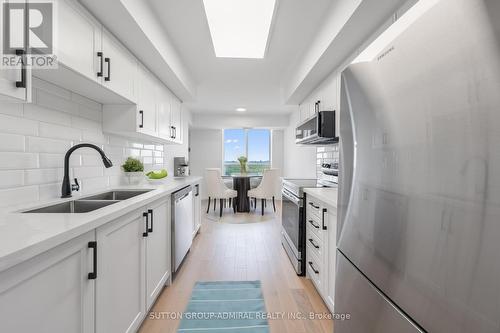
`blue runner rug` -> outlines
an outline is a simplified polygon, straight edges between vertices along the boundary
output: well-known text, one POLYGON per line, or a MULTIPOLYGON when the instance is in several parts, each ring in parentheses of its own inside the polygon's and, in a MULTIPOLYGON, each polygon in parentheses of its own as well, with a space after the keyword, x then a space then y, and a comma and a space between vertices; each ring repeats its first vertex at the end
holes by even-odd
POLYGON ((224 333, 268 333, 269 329, 260 281, 222 281, 218 282, 197 282, 193 290, 190 301, 184 314, 177 332, 210 333, 215 333, 219 332, 224 333))

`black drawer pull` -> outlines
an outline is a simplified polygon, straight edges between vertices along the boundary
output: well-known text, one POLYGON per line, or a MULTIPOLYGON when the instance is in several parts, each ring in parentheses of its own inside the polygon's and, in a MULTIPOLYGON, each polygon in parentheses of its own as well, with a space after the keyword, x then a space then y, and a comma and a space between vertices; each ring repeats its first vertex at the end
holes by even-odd
POLYGON ((15 51, 16 55, 21 57, 21 79, 20 81, 16 81, 16 87, 19 88, 26 88, 26 68, 25 59, 24 54, 25 56, 25 51, 22 49, 18 49, 15 51))
POLYGON ((312 220, 308 220, 308 221, 314 228, 319 229, 320 227, 320 226, 313 222, 315 221, 312 220))
POLYGON ((150 228, 148 228, 148 233, 152 233, 153 231, 153 211, 154 210, 150 209, 148 210, 148 214, 150 214, 150 228))
POLYGON ((309 261, 309 265, 314 272, 315 274, 319 274, 319 270, 315 269, 314 265, 313 267, 313 262, 311 261, 309 261))
POLYGON ((313 202, 309 202, 309 205, 316 209, 319 209, 320 207, 321 206, 316 206, 313 202))
POLYGON ((142 236, 144 237, 148 237, 149 223, 149 214, 146 212, 144 212, 143 215, 144 218, 145 216, 145 232, 143 232, 142 236))
POLYGON ((139 113, 141 117, 141 123, 139 124, 139 128, 143 128, 144 126, 144 114, 143 110, 140 110, 139 113))
POLYGON ((97 56, 101 59, 99 61, 99 65, 100 69, 98 73, 97 71, 97 75, 98 77, 102 77, 103 75, 103 53, 101 52, 97 52, 97 56))
POLYGON ((312 245, 314 247, 317 249, 321 248, 320 247, 319 245, 315 244, 313 239, 310 238, 309 241, 312 245))
POLYGON ((88 279, 96 279, 97 277, 97 242, 95 241, 91 241, 89 242, 88 243, 88 248, 94 249, 93 250, 93 271, 89 273, 88 274, 88 279))
POLYGON ((325 224, 325 215, 327 211, 327 210, 325 207, 322 211, 322 228, 323 230, 327 230, 327 226, 325 224))
POLYGON ((103 80, 107 81, 110 81, 111 71, 111 62, 110 58, 105 58, 105 62, 107 63, 108 70, 108 74, 107 77, 103 80))

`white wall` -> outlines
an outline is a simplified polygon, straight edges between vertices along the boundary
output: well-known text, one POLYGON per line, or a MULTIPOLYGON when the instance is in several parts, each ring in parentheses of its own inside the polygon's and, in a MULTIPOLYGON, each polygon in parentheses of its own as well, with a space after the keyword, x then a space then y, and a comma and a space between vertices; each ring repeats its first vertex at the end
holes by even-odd
POLYGON ((82 96, 44 81, 33 79, 33 103, 28 104, 0 102, 0 207, 23 204, 28 204, 60 198, 64 156, 71 146, 83 142, 95 144, 103 149, 115 166, 108 169, 103 167, 102 160, 96 151, 89 149, 79 149, 72 154, 70 161, 70 176, 79 178, 82 191, 72 193, 76 196, 123 184, 125 180, 120 166, 129 155, 142 159, 146 170, 167 168, 173 154, 181 153, 177 150, 187 150, 186 145, 176 147, 152 142, 105 134, 102 130, 102 105, 82 96))
MULTIPOLYGON (((204 176, 204 170, 207 168, 222 168, 222 130, 218 129, 192 129, 190 133, 190 146, 191 150, 189 160, 191 175, 200 176, 204 176)), ((201 190, 202 199, 207 199, 206 184, 203 184, 201 190)))
POLYGON ((220 114, 205 114, 197 113, 193 115, 193 127, 198 128, 209 128, 213 129, 232 128, 241 128, 245 127, 260 128, 284 128, 288 126, 288 115, 279 114, 277 115, 268 114, 256 115, 247 115, 243 113, 234 115, 220 114))
MULTIPOLYGON (((190 154, 190 167, 191 175, 199 176, 203 176, 205 168, 222 168, 223 152, 223 147, 222 143, 223 137, 223 133, 222 129, 191 129, 190 154)), ((271 158, 272 167, 283 170, 284 166, 284 130, 272 130, 271 158)), ((202 199, 207 199, 207 193, 204 185, 201 191, 202 199)), ((281 188, 277 188, 276 195, 278 196, 281 188)))
POLYGON ((313 146, 301 146, 295 144, 295 131, 299 116, 299 112, 295 112, 290 115, 289 125, 284 132, 284 177, 289 178, 316 178, 316 148, 313 146))

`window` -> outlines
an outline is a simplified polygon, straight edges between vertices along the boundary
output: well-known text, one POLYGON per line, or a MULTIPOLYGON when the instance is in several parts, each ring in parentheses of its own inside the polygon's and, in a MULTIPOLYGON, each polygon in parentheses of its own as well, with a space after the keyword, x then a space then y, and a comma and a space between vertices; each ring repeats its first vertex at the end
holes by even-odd
POLYGON ((246 156, 248 161, 247 164, 247 169, 249 173, 256 173, 261 174, 266 169, 271 168, 271 151, 270 147, 271 137, 271 131, 267 129, 224 129, 224 175, 229 175, 240 172, 240 165, 238 159, 241 156, 246 156))

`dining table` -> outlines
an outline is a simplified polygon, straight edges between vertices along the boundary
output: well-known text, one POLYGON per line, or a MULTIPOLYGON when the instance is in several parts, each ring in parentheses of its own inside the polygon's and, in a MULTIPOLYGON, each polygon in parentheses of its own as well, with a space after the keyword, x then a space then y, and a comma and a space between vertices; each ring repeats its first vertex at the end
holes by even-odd
POLYGON ((250 178, 261 178, 263 175, 256 173, 234 173, 230 175, 233 180, 233 189, 237 191, 237 196, 235 202, 237 212, 250 212, 250 201, 247 192, 251 189, 251 185, 250 178))

